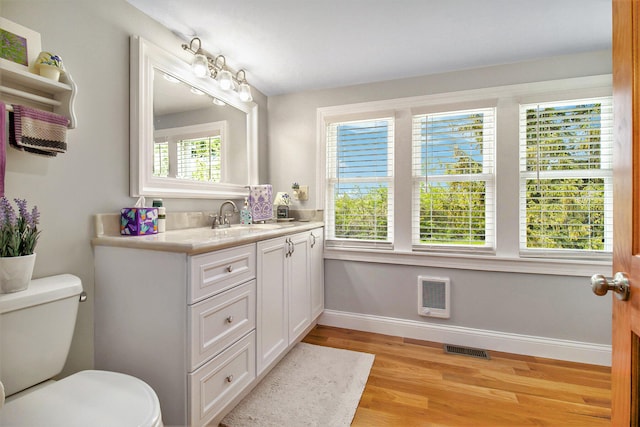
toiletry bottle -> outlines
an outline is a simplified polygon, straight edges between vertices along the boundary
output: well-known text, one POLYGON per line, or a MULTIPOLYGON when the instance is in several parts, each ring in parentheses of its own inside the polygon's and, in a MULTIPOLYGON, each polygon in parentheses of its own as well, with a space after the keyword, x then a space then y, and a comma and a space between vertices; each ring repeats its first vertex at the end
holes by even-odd
POLYGON ((163 207, 163 203, 162 199, 154 199, 152 205, 152 206, 157 208, 158 210, 158 233, 164 233, 166 230, 166 209, 167 208, 163 207))
POLYGON ((240 213, 240 223, 243 225, 248 225, 252 224, 252 216, 250 208, 249 209, 248 199, 249 198, 245 197, 244 205, 240 213))
POLYGON ((164 233, 166 230, 166 208, 161 206, 162 207, 158 207, 158 233, 164 233))

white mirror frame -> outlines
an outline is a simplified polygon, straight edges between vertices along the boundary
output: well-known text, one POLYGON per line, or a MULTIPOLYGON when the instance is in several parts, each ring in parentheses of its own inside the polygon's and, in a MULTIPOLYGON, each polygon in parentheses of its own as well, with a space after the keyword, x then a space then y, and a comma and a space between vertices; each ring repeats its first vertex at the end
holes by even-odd
POLYGON ((248 193, 247 185, 258 184, 257 142, 258 108, 254 102, 247 103, 240 100, 236 92, 226 92, 219 87, 216 81, 210 78, 199 78, 193 75, 189 64, 138 36, 132 36, 130 50, 130 191, 131 197, 150 196, 173 198, 200 198, 229 199, 245 197, 248 193), (214 97, 224 100, 227 104, 244 112, 247 116, 247 175, 245 184, 209 183, 181 180, 174 178, 154 177, 152 173, 153 153, 153 83, 154 69, 160 70, 214 97))

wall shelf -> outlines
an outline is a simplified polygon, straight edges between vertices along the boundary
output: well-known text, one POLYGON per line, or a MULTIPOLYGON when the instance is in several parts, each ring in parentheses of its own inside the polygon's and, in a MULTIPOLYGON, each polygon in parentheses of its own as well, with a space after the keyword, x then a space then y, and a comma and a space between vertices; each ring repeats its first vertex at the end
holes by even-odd
POLYGON ((74 129, 77 123, 74 107, 76 92, 76 86, 68 71, 62 74, 58 82, 43 77, 33 73, 21 66, 2 59, 0 59, 0 100, 8 104, 17 104, 26 105, 48 111, 68 117, 70 121, 69 128, 74 129))

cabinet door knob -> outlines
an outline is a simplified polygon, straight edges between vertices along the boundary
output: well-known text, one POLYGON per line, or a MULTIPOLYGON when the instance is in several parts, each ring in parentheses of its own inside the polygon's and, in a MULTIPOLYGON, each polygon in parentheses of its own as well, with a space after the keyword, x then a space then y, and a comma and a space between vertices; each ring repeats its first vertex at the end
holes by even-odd
POLYGON ((226 382, 230 383, 232 382, 234 378, 232 374, 230 376, 229 374, 226 378, 226 382))
POLYGON ((230 264, 226 269, 227 272, 231 273, 233 270, 233 268, 230 264))
POLYGON ((225 319, 227 324, 228 322, 229 324, 233 322, 233 316, 229 315, 231 316, 229 316, 225 319))

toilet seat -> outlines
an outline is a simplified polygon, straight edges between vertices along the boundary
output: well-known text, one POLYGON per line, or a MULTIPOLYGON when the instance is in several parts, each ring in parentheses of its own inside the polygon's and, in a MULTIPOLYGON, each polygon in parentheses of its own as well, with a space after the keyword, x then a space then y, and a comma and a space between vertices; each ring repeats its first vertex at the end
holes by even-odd
POLYGON ((137 426, 162 427, 160 406, 157 396, 149 385, 137 378, 119 373, 104 371, 88 370, 77 373, 20 397, 7 401, 0 411, 0 425, 23 426, 63 426, 67 427, 104 426, 137 426))

